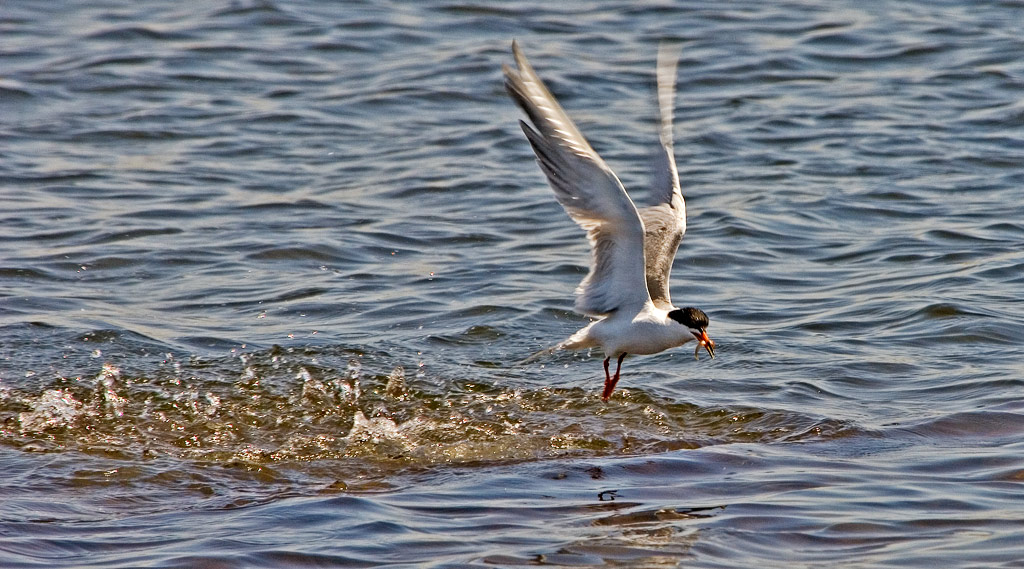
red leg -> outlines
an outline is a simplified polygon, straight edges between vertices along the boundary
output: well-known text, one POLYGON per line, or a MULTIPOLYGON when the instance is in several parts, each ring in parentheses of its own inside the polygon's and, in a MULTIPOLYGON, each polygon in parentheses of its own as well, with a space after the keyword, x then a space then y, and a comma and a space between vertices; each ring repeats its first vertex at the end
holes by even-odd
POLYGON ((610 377, 608 371, 608 365, 610 358, 609 357, 604 360, 604 364, 606 373, 606 378, 605 387, 602 396, 602 400, 607 401, 614 389, 620 377, 620 371, 622 362, 626 355, 626 353, 622 353, 617 359, 617 368, 614 377, 610 377))
MULTIPOLYGON (((613 385, 609 370, 609 366, 610 356, 604 359, 603 364, 606 377, 604 392, 607 394, 609 391, 609 385, 613 385)), ((602 399, 607 400, 607 396, 608 395, 603 395, 602 399)))

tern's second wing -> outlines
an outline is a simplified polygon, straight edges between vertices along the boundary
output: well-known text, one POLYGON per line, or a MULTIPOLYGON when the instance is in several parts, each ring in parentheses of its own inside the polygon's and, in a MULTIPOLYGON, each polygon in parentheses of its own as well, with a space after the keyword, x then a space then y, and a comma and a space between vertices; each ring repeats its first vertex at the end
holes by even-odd
POLYGON ((658 54, 657 75, 657 90, 661 120, 660 131, 660 146, 654 160, 652 188, 655 205, 643 208, 639 211, 645 226, 646 281, 652 300, 656 306, 668 310, 673 308, 670 296, 670 276, 674 258, 686 229, 686 216, 685 203, 681 194, 673 147, 673 114, 678 50, 663 45, 658 54))

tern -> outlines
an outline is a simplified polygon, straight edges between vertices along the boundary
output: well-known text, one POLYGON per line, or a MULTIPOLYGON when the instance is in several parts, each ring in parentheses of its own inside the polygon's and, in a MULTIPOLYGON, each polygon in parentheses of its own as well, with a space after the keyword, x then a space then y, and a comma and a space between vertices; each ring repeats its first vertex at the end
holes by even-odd
POLYGON ((696 307, 677 308, 670 300, 669 281, 674 257, 686 229, 686 212, 673 151, 673 110, 678 53, 663 46, 657 56, 657 94, 660 112, 660 147, 656 153, 651 192, 656 203, 638 210, 615 173, 597 154, 530 65, 514 40, 511 46, 517 69, 503 65, 506 91, 532 122, 518 121, 556 198, 572 219, 586 231, 592 256, 589 272, 576 289, 575 310, 597 319, 548 351, 600 348, 604 354, 605 385, 601 398, 607 402, 619 380, 622 363, 627 354, 652 355, 696 339, 695 358, 702 347, 714 359, 715 343, 707 336, 708 316, 696 307), (611 376, 608 362, 617 357, 615 374, 611 376))

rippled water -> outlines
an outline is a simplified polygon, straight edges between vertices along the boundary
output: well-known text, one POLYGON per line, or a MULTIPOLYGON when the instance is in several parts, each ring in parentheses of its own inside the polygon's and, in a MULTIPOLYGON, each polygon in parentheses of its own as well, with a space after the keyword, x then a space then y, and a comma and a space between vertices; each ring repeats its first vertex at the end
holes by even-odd
POLYGON ((0 463, 0 567, 368 567, 372 566, 1015 567, 1024 562, 1024 313, 1019 302, 1024 285, 1024 43, 1018 2, 656 3, 627 7, 588 3, 317 3, 261 1, 203 5, 145 2, 12 2, 0 8, 0 463), (662 38, 682 43, 676 151, 691 219, 674 271, 676 301, 706 309, 720 357, 696 362, 687 348, 626 361, 620 392, 604 404, 600 353, 561 354, 526 366, 516 363, 586 324, 572 309, 572 290, 586 271, 587 245, 546 188, 500 82, 513 37, 640 203, 649 149, 655 143, 654 56, 662 38))

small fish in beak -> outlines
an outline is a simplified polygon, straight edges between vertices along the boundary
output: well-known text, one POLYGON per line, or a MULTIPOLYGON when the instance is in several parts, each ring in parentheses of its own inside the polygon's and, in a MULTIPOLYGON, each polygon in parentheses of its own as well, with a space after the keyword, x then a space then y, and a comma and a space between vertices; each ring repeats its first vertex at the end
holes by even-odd
POLYGON ((699 353, 702 347, 705 349, 712 359, 715 357, 714 349, 715 347, 714 341, 709 338, 705 330, 701 328, 699 335, 695 337, 698 341, 694 354, 695 359, 699 360, 699 353))

